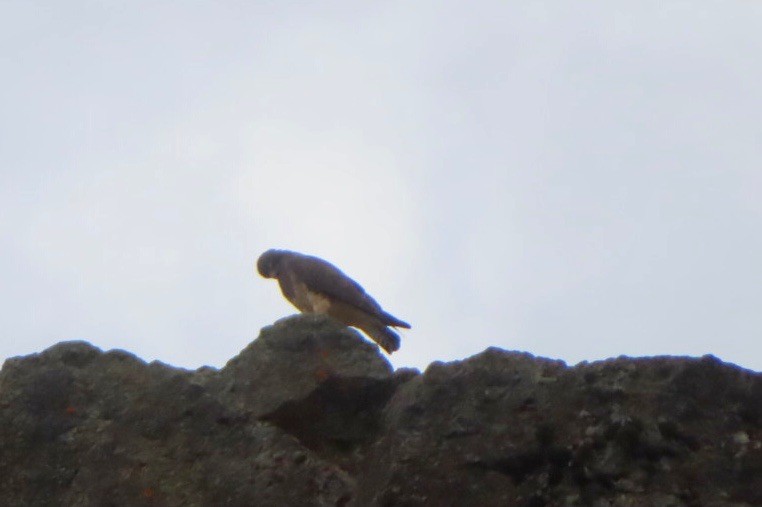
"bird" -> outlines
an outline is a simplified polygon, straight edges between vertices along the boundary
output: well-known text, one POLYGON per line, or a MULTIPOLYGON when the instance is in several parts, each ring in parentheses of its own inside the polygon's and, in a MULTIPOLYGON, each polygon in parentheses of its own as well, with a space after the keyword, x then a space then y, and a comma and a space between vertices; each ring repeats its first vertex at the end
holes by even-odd
POLYGON ((262 277, 277 279, 282 293, 287 300, 303 313, 326 314, 348 326, 359 328, 389 354, 400 348, 400 337, 391 327, 410 329, 410 325, 387 312, 355 281, 331 263, 318 257, 281 249, 269 249, 259 256, 256 264, 257 270, 262 277))

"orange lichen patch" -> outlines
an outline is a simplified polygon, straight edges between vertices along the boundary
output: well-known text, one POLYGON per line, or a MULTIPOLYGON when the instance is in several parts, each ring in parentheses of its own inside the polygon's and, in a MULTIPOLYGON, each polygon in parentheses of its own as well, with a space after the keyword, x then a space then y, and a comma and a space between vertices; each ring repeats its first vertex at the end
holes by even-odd
POLYGON ((75 407, 71 406, 67 406, 65 410, 67 414, 72 415, 76 413, 77 411, 75 407))
POLYGON ((315 379, 320 382, 322 382, 328 379, 331 375, 330 370, 326 368, 322 367, 321 367, 317 369, 316 368, 314 375, 315 379))
POLYGON ((155 495, 155 491, 152 487, 147 487, 142 490, 142 496, 146 498, 153 498, 155 495))

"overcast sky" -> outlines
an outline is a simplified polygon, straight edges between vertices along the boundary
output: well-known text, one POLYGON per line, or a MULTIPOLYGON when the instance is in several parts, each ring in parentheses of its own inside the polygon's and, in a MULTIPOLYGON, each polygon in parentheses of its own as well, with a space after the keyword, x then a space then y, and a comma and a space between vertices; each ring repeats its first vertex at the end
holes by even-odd
POLYGON ((492 345, 575 362, 621 355, 712 355, 762 371, 762 1, 433 2, 59 1, 0 1, 0 304, 2 308, 1 358, 40 351, 61 340, 84 339, 104 349, 120 348, 181 367, 222 366, 270 323, 295 311, 282 297, 275 282, 254 276, 253 261, 268 247, 288 248, 324 257, 358 280, 387 310, 414 325, 391 360, 395 366, 425 367, 430 361, 462 359, 492 345))

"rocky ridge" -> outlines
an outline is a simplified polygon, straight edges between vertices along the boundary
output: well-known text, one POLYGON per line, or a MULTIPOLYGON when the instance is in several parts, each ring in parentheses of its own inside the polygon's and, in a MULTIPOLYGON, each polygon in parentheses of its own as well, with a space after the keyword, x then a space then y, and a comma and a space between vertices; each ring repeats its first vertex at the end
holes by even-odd
POLYGON ((620 358, 568 367, 563 362, 492 348, 462 361, 431 364, 424 373, 406 369, 394 371, 382 354, 356 332, 321 316, 294 316, 263 329, 261 335, 220 370, 204 368, 192 372, 157 362, 148 364, 122 350, 104 352, 85 342, 63 342, 35 355, 8 359, 0 372, 0 497, 7 506, 424 506, 762 506, 762 376, 711 357, 620 358))

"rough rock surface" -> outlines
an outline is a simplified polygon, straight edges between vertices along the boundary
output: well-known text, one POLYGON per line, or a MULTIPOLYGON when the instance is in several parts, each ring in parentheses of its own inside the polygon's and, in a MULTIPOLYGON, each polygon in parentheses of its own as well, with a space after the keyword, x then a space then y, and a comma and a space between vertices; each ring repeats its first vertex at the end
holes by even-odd
POLYGON ((762 506, 762 375, 707 357, 622 358, 568 367, 564 363, 492 348, 463 361, 431 364, 423 374, 405 369, 395 372, 377 348, 353 331, 322 317, 296 316, 272 325, 222 369, 181 370, 156 362, 148 364, 123 351, 104 352, 84 342, 63 342, 41 353, 7 360, 0 372, 0 499, 6 506, 419 506, 762 506))

